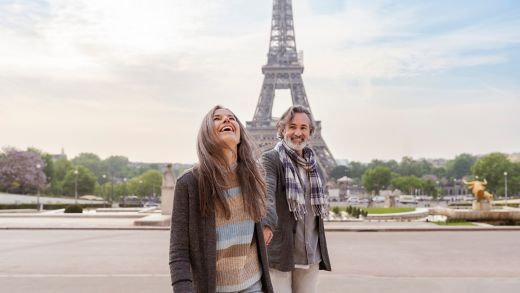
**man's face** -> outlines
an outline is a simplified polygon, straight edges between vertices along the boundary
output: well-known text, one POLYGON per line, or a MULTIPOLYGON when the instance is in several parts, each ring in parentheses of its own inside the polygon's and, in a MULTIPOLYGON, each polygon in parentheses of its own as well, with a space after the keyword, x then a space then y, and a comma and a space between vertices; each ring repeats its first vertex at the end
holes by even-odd
POLYGON ((288 146, 292 149, 300 153, 304 149, 308 142, 310 135, 310 120, 306 113, 295 113, 291 121, 285 125, 284 132, 284 139, 288 146))

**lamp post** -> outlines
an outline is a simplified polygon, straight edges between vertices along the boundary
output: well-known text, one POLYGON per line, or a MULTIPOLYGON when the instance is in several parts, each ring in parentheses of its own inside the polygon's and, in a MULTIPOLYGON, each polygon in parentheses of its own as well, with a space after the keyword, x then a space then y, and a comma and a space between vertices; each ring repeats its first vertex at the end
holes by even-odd
MULTIPOLYGON (((37 186, 37 207, 38 211, 41 211, 40 198, 40 187, 38 183, 37 186)), ((37 164, 36 167, 38 171, 38 176, 39 174, 39 173, 41 166, 40 164, 37 164)))
POLYGON ((124 181, 124 185, 123 198, 126 196, 127 190, 127 179, 126 177, 122 180, 124 181))
POLYGON ((107 199, 105 192, 106 175, 107 174, 104 174, 102 176, 103 180, 102 189, 103 197, 106 201, 107 199))
POLYGON ((113 200, 114 186, 113 173, 114 172, 110 171, 111 188, 110 201, 111 203, 113 200))
POLYGON ((506 172, 504 172, 505 182, 505 203, 507 208, 508 201, 508 197, 507 182, 507 177, 508 173, 506 172))
POLYGON ((78 174, 78 170, 77 169, 74 171, 75 177, 75 204, 77 204, 78 198, 77 183, 78 174))

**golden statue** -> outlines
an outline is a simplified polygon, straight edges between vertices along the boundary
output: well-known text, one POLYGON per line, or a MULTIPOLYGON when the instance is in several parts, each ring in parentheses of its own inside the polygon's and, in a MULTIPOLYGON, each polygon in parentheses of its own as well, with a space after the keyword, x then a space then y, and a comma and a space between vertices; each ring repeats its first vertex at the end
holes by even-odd
POLYGON ((486 179, 483 180, 485 181, 480 181, 476 180, 468 182, 464 180, 463 181, 466 185, 468 189, 472 190, 472 192, 476 201, 479 202, 485 200, 491 203, 493 199, 493 195, 489 192, 485 191, 487 183, 486 179))

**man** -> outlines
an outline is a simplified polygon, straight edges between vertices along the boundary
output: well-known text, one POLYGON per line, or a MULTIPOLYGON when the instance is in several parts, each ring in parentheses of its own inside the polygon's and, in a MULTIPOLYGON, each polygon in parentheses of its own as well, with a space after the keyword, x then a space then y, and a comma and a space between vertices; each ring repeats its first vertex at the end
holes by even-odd
POLYGON ((262 162, 266 172, 268 208, 268 212, 263 221, 265 238, 267 245, 271 279, 275 293, 291 292, 300 293, 315 292, 318 278, 319 270, 331 270, 324 230, 323 220, 328 214, 328 200, 324 193, 324 184, 322 172, 318 165, 315 153, 307 146, 310 136, 314 133, 315 127, 313 119, 309 110, 302 106, 292 106, 284 113, 277 124, 277 135, 280 140, 274 149, 263 153, 262 162))

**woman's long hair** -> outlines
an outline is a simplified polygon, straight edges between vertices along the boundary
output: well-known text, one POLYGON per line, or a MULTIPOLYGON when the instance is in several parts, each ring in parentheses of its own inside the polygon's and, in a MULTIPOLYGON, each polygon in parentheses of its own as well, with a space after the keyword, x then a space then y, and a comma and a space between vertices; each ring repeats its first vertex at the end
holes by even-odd
MULTIPOLYGON (((197 172, 201 214, 205 217, 209 216, 209 210, 216 206, 217 212, 222 212, 226 219, 229 219, 231 215, 229 205, 224 194, 226 187, 226 183, 225 178, 227 173, 232 171, 225 157, 224 150, 230 148, 224 142, 219 139, 218 134, 215 130, 213 118, 215 111, 219 109, 228 109, 221 106, 217 105, 208 112, 203 119, 197 138, 197 150, 199 163, 195 168, 196 174, 197 172)), ((260 165, 255 160, 252 145, 248 136, 245 128, 237 117, 235 117, 240 129, 240 141, 237 147, 237 166, 235 171, 241 188, 241 192, 243 196, 244 207, 253 220, 258 222, 266 213, 266 185, 263 172, 260 165)))

